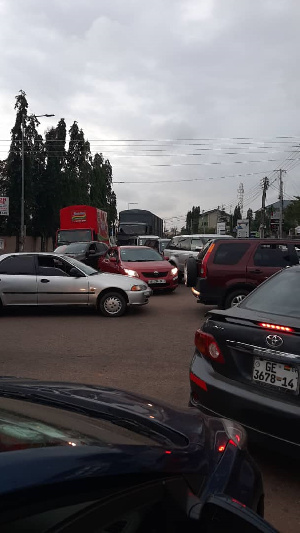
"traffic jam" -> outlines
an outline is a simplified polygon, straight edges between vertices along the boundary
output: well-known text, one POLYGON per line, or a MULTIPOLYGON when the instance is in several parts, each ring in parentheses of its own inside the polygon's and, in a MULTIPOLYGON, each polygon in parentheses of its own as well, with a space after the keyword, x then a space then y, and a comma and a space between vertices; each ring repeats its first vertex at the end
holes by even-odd
MULTIPOLYGON (((163 237, 162 220, 148 211, 134 209, 121 212, 118 231, 114 239, 109 238, 105 212, 92 207, 76 205, 62 208, 55 252, 8 254, 0 255, 1 293, 2 306, 39 305, 91 306, 102 316, 113 318, 122 317, 129 308, 147 305, 156 293, 170 294, 170 306, 174 301, 171 295, 181 283, 190 292, 191 306, 208 305, 203 325, 195 333, 189 373, 190 385, 189 405, 184 416, 161 405, 156 406, 160 426, 155 427, 153 412, 136 415, 134 423, 142 435, 146 416, 148 427, 146 434, 162 443, 169 431, 170 454, 178 454, 177 467, 184 463, 182 452, 184 448, 189 457, 188 472, 193 470, 194 443, 203 450, 197 460, 201 462, 205 456, 213 491, 206 486, 207 495, 223 493, 239 510, 246 506, 263 518, 264 511, 264 495, 261 477, 247 450, 247 439, 299 459, 300 437, 298 429, 300 417, 299 388, 300 350, 299 335, 300 269, 299 260, 300 240, 283 239, 235 238, 229 235, 204 234, 178 235, 170 239, 163 237)), ((118 402, 121 414, 111 406, 110 417, 128 416, 131 411, 130 402, 143 405, 143 398, 121 398, 118 402)), ((40 398, 43 402, 60 392, 42 385, 40 398)), ((19 384, 20 394, 24 397, 34 385, 19 384)), ((7 382, 4 394, 16 394, 15 384, 7 382)), ((99 393, 100 402, 107 406, 111 400, 99 393)), ((76 392, 69 397, 74 399, 80 392, 76 392)), ((273 529, 256 529, 267 532, 273 529)))

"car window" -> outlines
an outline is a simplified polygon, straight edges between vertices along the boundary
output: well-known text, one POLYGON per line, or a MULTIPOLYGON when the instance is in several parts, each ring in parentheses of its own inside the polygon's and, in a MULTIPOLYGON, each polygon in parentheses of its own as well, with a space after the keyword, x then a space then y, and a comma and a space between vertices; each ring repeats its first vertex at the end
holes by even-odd
POLYGON ((68 276, 71 268, 68 264, 61 259, 51 256, 43 255, 37 256, 37 275, 42 276, 68 276))
POLYGON ((298 318, 300 313, 300 272, 298 269, 290 268, 280 272, 268 280, 246 298, 240 305, 242 308, 254 310, 260 312, 264 312, 276 315, 283 315, 298 318))
POLYGON ((196 251, 196 249, 203 248, 204 244, 208 241, 208 239, 198 238, 192 238, 191 241, 191 248, 190 246, 191 251, 196 251))
POLYGON ((97 243, 96 245, 96 249, 98 253, 102 253, 106 251, 108 248, 106 244, 102 243, 97 243))
POLYGON ((34 256, 27 255, 19 256, 11 256, 7 258, 0 262, 0 274, 21 275, 36 275, 34 256))
POLYGON ((179 247, 178 242, 179 238, 177 237, 178 238, 173 238, 169 244, 167 246, 168 249, 178 249, 179 247))
POLYGON ((235 243, 223 243, 218 246, 215 252, 213 263, 223 265, 233 265, 238 263, 244 255, 249 248, 251 243, 241 243, 237 242, 235 243))
POLYGON ((298 262, 298 257, 296 260, 296 254, 292 254, 290 253, 287 244, 281 244, 271 243, 269 244, 260 244, 255 252, 253 261, 255 266, 276 267, 285 267, 298 262), (295 255, 294 259, 293 255, 295 255))
POLYGON ((180 238, 178 242, 178 245, 179 249, 184 250, 190 251, 191 249, 191 238, 180 238))
POLYGON ((63 261, 63 264, 67 264, 66 268, 69 269, 73 267, 75 267, 88 276, 91 275, 99 274, 99 272, 93 268, 69 256, 67 261, 63 261))

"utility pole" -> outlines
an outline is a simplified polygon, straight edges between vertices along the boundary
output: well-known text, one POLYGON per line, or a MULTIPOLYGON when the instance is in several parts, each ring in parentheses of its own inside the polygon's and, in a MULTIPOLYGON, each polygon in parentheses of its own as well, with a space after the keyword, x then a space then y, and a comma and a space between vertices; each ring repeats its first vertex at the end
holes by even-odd
POLYGON ((265 177, 263 180, 263 185, 262 204, 261 215, 260 234, 260 238, 264 238, 265 236, 265 225, 266 219, 265 215, 266 211, 265 205, 266 199, 266 193, 269 186, 269 182, 268 177, 265 177))
POLYGON ((280 201, 279 210, 279 238, 282 238, 283 222, 283 181, 282 177, 283 173, 286 173, 286 170, 280 169, 279 169, 275 171, 279 172, 279 203, 280 201))

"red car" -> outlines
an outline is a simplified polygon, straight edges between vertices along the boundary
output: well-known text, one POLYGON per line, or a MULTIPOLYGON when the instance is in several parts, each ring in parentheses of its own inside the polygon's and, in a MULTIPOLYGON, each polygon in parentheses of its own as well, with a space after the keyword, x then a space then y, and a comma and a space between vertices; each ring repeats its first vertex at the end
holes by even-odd
POLYGON ((110 248, 105 255, 99 258, 98 267, 101 272, 106 272, 126 275, 139 278, 146 282, 153 290, 167 290, 170 292, 174 291, 178 285, 178 269, 172 265, 153 249, 145 246, 121 246, 110 248))

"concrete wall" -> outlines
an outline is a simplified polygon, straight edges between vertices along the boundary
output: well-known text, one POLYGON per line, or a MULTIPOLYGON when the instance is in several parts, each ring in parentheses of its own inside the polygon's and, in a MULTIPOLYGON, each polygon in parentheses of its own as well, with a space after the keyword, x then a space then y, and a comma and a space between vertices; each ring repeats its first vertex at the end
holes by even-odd
MULTIPOLYGON (((6 237, 8 236, 0 236, 0 254, 8 253, 12 253, 17 251, 17 238, 14 236, 6 237)), ((25 252, 41 252, 41 237, 36 237, 38 238, 27 236, 25 240, 25 252)), ((45 251, 53 251, 53 243, 51 238, 48 238, 46 244, 45 251)))

